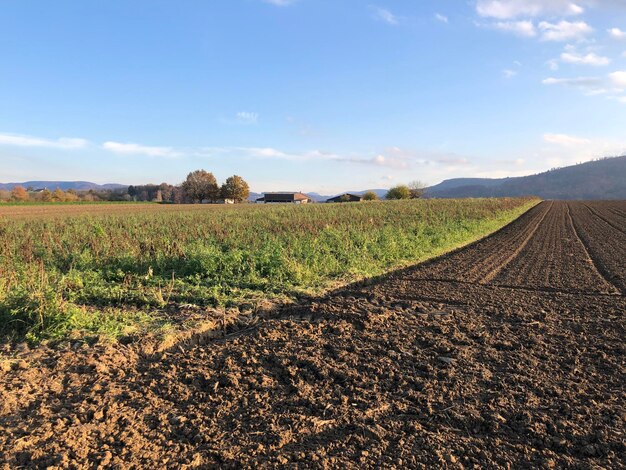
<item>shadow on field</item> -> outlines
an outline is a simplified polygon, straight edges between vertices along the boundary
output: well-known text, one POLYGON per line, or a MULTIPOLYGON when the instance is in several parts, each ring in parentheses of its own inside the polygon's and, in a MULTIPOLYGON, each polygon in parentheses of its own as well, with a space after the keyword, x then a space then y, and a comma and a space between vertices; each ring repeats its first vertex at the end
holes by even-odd
MULTIPOLYGON (((274 304, 261 308, 255 313, 255 318, 240 323, 236 317, 216 321, 213 328, 209 327, 199 332, 187 333, 163 344, 158 350, 171 352, 207 344, 213 341, 228 340, 253 332, 259 324, 267 320, 315 321, 322 316, 330 320, 328 313, 320 313, 318 306, 336 303, 345 303, 345 299, 355 300, 362 299, 367 303, 368 299, 373 296, 368 295, 367 289, 395 281, 411 278, 411 274, 418 270, 425 270, 432 265, 443 262, 457 255, 460 251, 465 250, 492 238, 500 236, 501 232, 510 230, 512 226, 525 224, 528 216, 534 211, 538 211, 547 202, 541 202, 531 208, 516 219, 493 233, 443 254, 415 264, 376 276, 356 281, 327 292, 321 295, 303 295, 297 298, 294 303, 274 304)), ((422 296, 418 298, 413 297, 406 300, 433 302, 439 303, 441 299, 422 296)), ((448 279, 431 279, 435 281, 448 281, 448 279)), ((447 304, 452 305, 456 303, 448 301, 447 304)), ((420 282, 414 278, 413 282, 420 282)))

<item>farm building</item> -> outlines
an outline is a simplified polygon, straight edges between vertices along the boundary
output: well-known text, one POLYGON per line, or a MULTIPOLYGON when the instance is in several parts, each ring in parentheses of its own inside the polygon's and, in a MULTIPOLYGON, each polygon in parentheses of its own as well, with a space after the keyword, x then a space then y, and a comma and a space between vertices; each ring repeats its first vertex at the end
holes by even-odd
POLYGON ((227 198, 227 199, 222 198, 220 199, 214 200, 208 199, 204 199, 200 202, 203 204, 235 204, 235 200, 227 198))
POLYGON ((256 200, 257 203, 281 203, 304 204, 311 203, 312 199, 306 195, 302 193, 298 192, 294 193, 280 193, 264 193, 263 197, 256 200))
POLYGON ((363 196, 354 194, 346 193, 329 199, 325 202, 330 203, 353 202, 359 202, 363 201, 363 196))

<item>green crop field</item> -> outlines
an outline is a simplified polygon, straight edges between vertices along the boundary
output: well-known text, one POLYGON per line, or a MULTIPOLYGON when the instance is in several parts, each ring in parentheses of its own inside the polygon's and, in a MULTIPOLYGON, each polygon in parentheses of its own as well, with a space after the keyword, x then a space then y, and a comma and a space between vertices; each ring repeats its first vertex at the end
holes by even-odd
POLYGON ((171 327, 177 311, 187 308, 236 308, 249 311, 260 301, 289 301, 307 294, 317 294, 339 285, 372 276, 435 256, 497 230, 537 203, 536 199, 470 199, 466 200, 429 200, 298 206, 202 206, 118 205, 0 206, 0 334, 4 339, 38 341, 44 339, 96 336, 116 337, 171 327))

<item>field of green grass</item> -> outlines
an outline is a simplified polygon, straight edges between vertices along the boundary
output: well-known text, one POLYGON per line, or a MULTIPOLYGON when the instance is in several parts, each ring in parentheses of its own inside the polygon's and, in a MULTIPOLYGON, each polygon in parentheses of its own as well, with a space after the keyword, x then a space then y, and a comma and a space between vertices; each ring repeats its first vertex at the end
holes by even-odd
POLYGON ((53 210, 39 206, 0 208, 0 336, 5 340, 38 340, 94 336, 116 337, 165 328, 172 323, 172 312, 188 307, 253 309, 259 301, 288 301, 426 259, 482 237, 502 227, 537 203, 536 199, 471 199, 467 200, 428 200, 294 206, 243 205, 235 207, 214 206, 102 205, 62 205, 53 210))

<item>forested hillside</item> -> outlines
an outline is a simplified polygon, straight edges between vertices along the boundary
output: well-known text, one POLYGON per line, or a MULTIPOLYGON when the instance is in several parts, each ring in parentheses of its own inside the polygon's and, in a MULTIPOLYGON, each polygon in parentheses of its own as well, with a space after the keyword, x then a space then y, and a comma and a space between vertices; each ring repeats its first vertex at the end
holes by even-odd
POLYGON ((527 195, 534 195, 546 199, 568 199, 572 200, 589 199, 626 199, 626 156, 602 159, 562 168, 556 169, 530 176, 499 179, 491 179, 469 178, 447 180, 427 190, 426 196, 444 198, 475 197, 507 197, 527 195))

